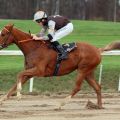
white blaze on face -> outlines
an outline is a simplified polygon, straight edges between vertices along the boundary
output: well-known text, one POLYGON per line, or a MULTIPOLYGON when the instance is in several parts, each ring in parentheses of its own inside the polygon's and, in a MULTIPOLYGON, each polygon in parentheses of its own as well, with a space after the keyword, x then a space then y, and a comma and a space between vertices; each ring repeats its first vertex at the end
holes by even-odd
POLYGON ((0 34, 1 36, 1 32, 0 30, 0 34))

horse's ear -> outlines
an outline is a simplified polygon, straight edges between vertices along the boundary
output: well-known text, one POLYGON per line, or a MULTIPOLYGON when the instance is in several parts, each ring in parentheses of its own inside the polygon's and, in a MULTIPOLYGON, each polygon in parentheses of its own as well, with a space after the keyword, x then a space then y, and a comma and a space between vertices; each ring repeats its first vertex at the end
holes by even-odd
POLYGON ((14 25, 15 24, 10 24, 10 31, 13 29, 14 25))
POLYGON ((12 29, 14 25, 15 24, 11 24, 11 23, 5 26, 7 28, 11 28, 12 29))
POLYGON ((14 24, 11 24, 11 28, 15 27, 14 26, 14 24))
POLYGON ((29 33, 31 36, 31 31, 29 29, 29 33))

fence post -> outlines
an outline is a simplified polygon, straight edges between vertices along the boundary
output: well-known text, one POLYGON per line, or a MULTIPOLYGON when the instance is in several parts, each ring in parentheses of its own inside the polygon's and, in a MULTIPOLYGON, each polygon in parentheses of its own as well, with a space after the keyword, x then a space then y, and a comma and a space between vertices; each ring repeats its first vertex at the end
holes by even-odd
POLYGON ((103 67, 102 63, 100 66, 99 79, 99 84, 101 85, 102 72, 103 67))
POLYGON ((119 74, 119 79, 118 90, 120 93, 120 76, 119 74))
POLYGON ((34 78, 31 78, 30 81, 29 92, 32 92, 33 90, 33 82, 34 78))

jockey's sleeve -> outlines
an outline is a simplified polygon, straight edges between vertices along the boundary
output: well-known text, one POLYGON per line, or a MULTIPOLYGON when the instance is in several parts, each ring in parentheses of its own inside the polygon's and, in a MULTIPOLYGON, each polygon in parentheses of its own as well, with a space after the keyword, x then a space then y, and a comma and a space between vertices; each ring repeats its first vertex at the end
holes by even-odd
POLYGON ((47 28, 45 27, 43 27, 40 32, 41 33, 36 34, 37 37, 41 37, 45 36, 45 34, 47 30, 47 28))
POLYGON ((55 33, 55 24, 57 24, 53 21, 51 19, 48 23, 48 36, 49 40, 52 40, 55 33))

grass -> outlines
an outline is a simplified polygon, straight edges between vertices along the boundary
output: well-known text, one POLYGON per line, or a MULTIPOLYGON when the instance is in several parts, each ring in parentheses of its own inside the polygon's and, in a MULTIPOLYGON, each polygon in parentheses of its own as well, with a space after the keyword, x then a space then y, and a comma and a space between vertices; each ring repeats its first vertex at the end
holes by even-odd
MULTIPOLYGON (((106 22, 94 21, 83 21, 75 20, 73 21, 72 21, 74 25, 74 32, 60 41, 62 43, 72 42, 74 41, 78 42, 82 41, 87 42, 98 47, 102 47, 111 42, 117 40, 119 40, 120 36, 119 32, 120 30, 120 23, 106 22)), ((24 58, 21 56, 0 56, 0 90, 3 91, 7 91, 12 85, 16 80, 16 75, 21 71, 24 69, 24 58)), ((74 72, 66 76, 60 77, 59 80, 56 80, 56 77, 53 77, 52 80, 49 78, 35 78, 34 87, 34 91, 45 92, 43 93, 52 92, 67 92, 71 91, 74 86, 75 82, 76 72, 74 72)), ((102 60, 103 67, 102 82, 102 90, 105 91, 117 91, 118 82, 118 78, 120 73, 120 56, 104 56, 102 60)), ((31 33, 35 33, 39 32, 40 28, 31 20, 0 20, 0 28, 2 29, 4 25, 8 24, 9 23, 14 23, 16 27, 22 30, 27 32, 31 29, 31 33)), ((91 88, 89 88, 85 81, 82 87, 82 91, 87 91, 87 92, 91 90, 91 88)), ((19 49, 14 45, 11 46, 6 49, 15 49, 13 50, 19 49)), ((96 71, 96 77, 98 81, 99 71, 99 65, 96 71)), ((28 91, 28 84, 26 84, 24 88, 24 91, 28 91)))
MULTIPOLYGON (((81 42, 79 41, 84 41, 94 45, 97 47, 102 47, 107 44, 115 40, 119 40, 120 36, 119 32, 120 30, 120 23, 98 21, 87 21, 73 20, 74 27, 74 31, 68 36, 60 40, 61 43, 69 42, 74 41, 81 42)), ((34 22, 31 20, 0 20, 0 28, 3 28, 6 24, 10 23, 14 23, 15 27, 16 27, 24 31, 28 32, 30 29, 31 33, 38 33, 40 31, 40 27, 34 22)), ((6 49, 19 49, 14 45, 6 49)))

